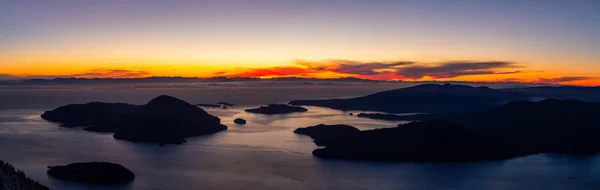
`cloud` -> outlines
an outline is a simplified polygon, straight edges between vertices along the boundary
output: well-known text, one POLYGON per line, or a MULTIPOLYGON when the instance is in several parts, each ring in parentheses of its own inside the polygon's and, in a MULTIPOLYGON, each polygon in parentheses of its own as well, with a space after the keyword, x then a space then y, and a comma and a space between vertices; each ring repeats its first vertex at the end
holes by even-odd
POLYGON ((343 76, 364 76, 364 78, 378 78, 378 76, 383 75, 389 76, 395 72, 398 66, 413 64, 413 62, 403 61, 392 62, 388 63, 384 62, 361 62, 346 60, 307 61, 305 60, 294 60, 294 66, 276 67, 240 70, 227 72, 217 72, 216 74, 233 77, 275 77, 298 76, 317 76, 324 73, 343 76))
POLYGON ((146 71, 129 70, 121 69, 93 69, 86 72, 82 73, 68 75, 67 77, 88 78, 136 78, 145 77, 150 75, 150 73, 146 71))
POLYGON ((549 78, 540 78, 536 81, 534 82, 539 83, 552 84, 563 83, 580 81, 596 79, 600 78, 600 77, 592 77, 574 76, 566 76, 568 77, 549 78))
POLYGON ((367 79, 384 80, 410 79, 415 80, 427 77, 435 79, 448 79, 463 76, 477 75, 508 74, 520 73, 522 71, 513 70, 520 67, 516 63, 497 61, 483 62, 466 61, 458 62, 445 62, 432 65, 410 61, 378 62, 363 62, 348 60, 336 60, 316 61, 296 60, 292 66, 251 69, 245 69, 236 71, 218 72, 219 75, 234 77, 277 77, 300 76, 318 76, 327 73, 329 77, 352 76, 367 79))
POLYGON ((340 64, 332 70, 334 72, 347 74, 368 75, 378 75, 388 73, 393 73, 397 68, 397 66, 413 64, 413 62, 399 62, 389 63, 374 62, 370 63, 350 63, 340 64))
POLYGON ((461 76, 476 75, 503 74, 512 74, 521 72, 519 71, 498 71, 498 69, 513 69, 519 67, 515 63, 509 62, 493 61, 495 62, 447 62, 432 66, 420 65, 409 66, 400 68, 395 73, 403 78, 416 79, 420 79, 427 76, 436 79, 442 79, 453 78, 461 76))

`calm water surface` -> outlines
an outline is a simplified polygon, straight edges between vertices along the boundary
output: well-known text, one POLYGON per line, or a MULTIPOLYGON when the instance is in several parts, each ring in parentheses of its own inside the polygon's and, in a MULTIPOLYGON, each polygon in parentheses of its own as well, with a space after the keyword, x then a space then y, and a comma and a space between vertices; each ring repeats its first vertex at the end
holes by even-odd
MULTIPOLYGON (((347 112, 309 106, 309 112, 284 115, 266 116, 242 112, 247 105, 230 109, 206 109, 212 114, 220 117, 229 130, 214 135, 191 138, 184 145, 170 145, 162 147, 152 144, 142 144, 116 140, 109 134, 86 132, 79 129, 60 128, 55 124, 44 121, 39 116, 46 108, 22 108, 0 109, 0 159, 6 160, 25 172, 28 176, 54 189, 124 189, 233 189, 259 189, 263 190, 296 189, 374 189, 423 190, 458 189, 489 190, 524 189, 555 190, 570 189, 600 189, 600 157, 577 158, 558 155, 537 155, 504 161, 451 164, 384 163, 323 160, 313 157, 310 152, 316 147, 310 138, 292 133, 295 128, 319 124, 349 124, 364 130, 385 127, 393 127, 400 123, 374 120, 349 116, 347 112), (92 186, 55 180, 45 174, 48 165, 60 165, 84 161, 108 161, 122 164, 136 173, 136 178, 131 184, 120 186, 92 186), (235 125, 232 120, 238 117, 248 119, 248 125, 235 125)), ((113 95, 93 95, 107 99, 119 99, 113 95)), ((59 100, 66 103, 70 100, 59 100)), ((80 97, 76 101, 85 100, 80 97)))

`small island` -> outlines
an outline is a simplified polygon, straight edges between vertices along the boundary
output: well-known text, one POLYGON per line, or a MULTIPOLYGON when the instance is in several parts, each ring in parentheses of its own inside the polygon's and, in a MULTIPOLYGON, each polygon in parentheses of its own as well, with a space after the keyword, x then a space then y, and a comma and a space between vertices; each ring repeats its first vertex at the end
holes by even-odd
POLYGON ((241 118, 238 118, 234 120, 234 123, 239 124, 246 124, 247 122, 247 121, 241 118))
POLYGON ((89 184, 108 184, 106 185, 124 184, 128 183, 133 180, 134 180, 135 176, 133 172, 119 164, 103 162, 86 162, 82 163, 75 163, 69 164, 65 166, 50 166, 47 174, 53 177, 61 180, 72 181, 89 184))
POLYGON ((51 111, 46 111, 42 116, 43 119, 54 122, 61 123, 63 127, 85 127, 84 130, 98 132, 112 132, 115 139, 126 140, 134 142, 156 142, 162 144, 180 144, 185 142, 185 138, 195 136, 211 134, 221 131, 226 130, 226 126, 221 124, 219 118, 211 115, 202 109, 177 98, 164 95, 153 99, 144 105, 135 105, 116 103, 106 103, 96 102, 85 104, 76 104, 64 106, 51 111))
POLYGON ((309 110, 307 109, 302 107, 296 106, 292 106, 284 104, 270 104, 266 106, 260 106, 259 108, 247 109, 245 110, 246 112, 264 114, 270 115, 275 114, 284 114, 300 112, 305 112, 309 110))

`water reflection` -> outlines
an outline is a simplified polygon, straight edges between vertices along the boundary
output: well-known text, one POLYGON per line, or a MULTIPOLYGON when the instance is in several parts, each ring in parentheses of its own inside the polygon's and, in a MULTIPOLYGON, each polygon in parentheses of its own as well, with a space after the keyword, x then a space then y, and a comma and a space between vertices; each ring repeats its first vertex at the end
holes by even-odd
POLYGON ((155 144, 133 143, 116 140, 109 134, 85 132, 80 129, 70 129, 60 128, 39 118, 43 110, 0 110, 0 142, 1 158, 24 170, 28 176, 55 189, 221 189, 410 189, 489 189, 598 189, 600 185, 600 157, 576 158, 557 155, 536 155, 504 161, 449 164, 388 163, 323 160, 313 157, 310 152, 316 147, 310 138, 292 133, 295 128, 321 124, 350 124, 363 130, 386 127, 393 127, 402 122, 389 122, 349 116, 347 112, 309 106, 309 112, 284 115, 268 115, 250 114, 243 111, 246 107, 235 107, 228 109, 206 109, 210 113, 220 117, 230 130, 213 135, 189 138, 187 144, 159 146, 155 144), (136 179, 130 184, 122 186, 92 186, 60 181, 48 177, 45 172, 48 165, 60 165, 84 161, 104 161, 120 163, 136 173, 136 179), (245 125, 237 125, 232 122, 236 118, 244 118, 249 122, 245 125))

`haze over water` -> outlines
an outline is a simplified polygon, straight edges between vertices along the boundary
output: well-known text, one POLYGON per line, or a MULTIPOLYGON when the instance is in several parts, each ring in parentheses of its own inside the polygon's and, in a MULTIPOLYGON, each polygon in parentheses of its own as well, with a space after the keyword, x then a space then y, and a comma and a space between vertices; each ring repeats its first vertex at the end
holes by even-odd
POLYGON ((515 189, 551 189, 600 189, 600 156, 582 158, 542 154, 502 161, 463 163, 394 163, 323 160, 312 156, 311 151, 317 148, 309 137, 297 135, 291 132, 296 128, 320 124, 348 124, 363 130, 395 126, 401 122, 390 122, 349 116, 347 112, 308 106, 309 112, 268 116, 246 113, 243 109, 267 103, 285 102, 292 99, 315 98, 331 98, 343 96, 358 96, 396 87, 392 85, 355 85, 334 88, 297 88, 274 85, 262 86, 258 85, 241 88, 182 88, 172 87, 123 89, 90 88, 86 90, 61 88, 55 89, 2 89, 0 95, 2 108, 0 112, 0 149, 3 153, 1 158, 22 170, 31 178, 54 189, 262 189, 395 189, 403 190, 474 189, 494 190, 515 189), (47 122, 38 117, 41 113, 58 105, 96 101, 125 102, 142 104, 159 94, 167 94, 179 97, 191 103, 211 103, 215 101, 228 101, 243 104, 226 109, 205 109, 210 113, 219 117, 229 130, 212 135, 190 138, 182 145, 159 146, 155 144, 134 143, 113 139, 111 134, 87 132, 77 128, 59 128, 57 124, 47 122), (46 165, 60 165, 83 161, 108 161, 122 164, 135 172, 136 178, 132 183, 122 186, 92 186, 56 180, 46 175, 46 165), (232 120, 239 117, 247 119, 249 124, 242 126, 234 124, 232 120), (30 103, 22 102, 30 99, 30 103))

